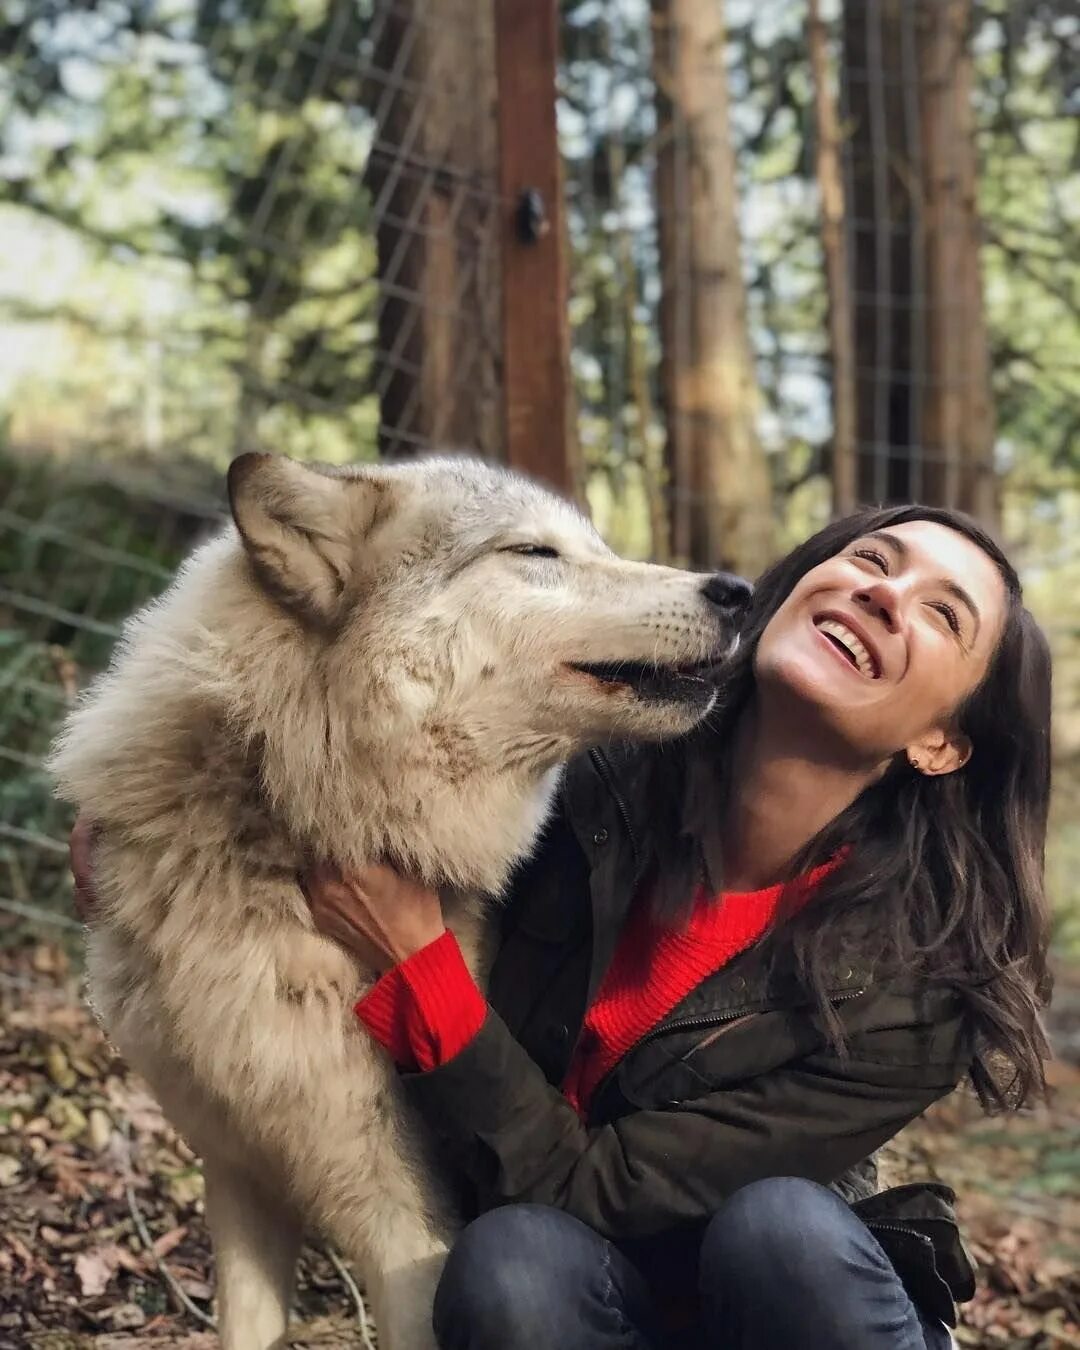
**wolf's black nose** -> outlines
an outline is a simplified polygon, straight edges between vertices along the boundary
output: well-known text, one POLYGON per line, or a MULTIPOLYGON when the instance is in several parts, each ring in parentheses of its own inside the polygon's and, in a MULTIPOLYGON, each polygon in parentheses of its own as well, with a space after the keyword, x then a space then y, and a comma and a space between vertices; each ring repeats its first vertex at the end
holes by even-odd
POLYGON ((733 574, 718 571, 707 578, 702 589, 702 593, 708 601, 717 607, 726 611, 741 611, 747 608, 753 594, 753 587, 749 582, 733 574))

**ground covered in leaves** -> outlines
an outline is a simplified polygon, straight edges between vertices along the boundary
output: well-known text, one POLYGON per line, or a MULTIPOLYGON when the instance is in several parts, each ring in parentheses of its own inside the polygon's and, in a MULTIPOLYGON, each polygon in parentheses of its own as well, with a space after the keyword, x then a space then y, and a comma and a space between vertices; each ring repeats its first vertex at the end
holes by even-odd
MULTIPOLYGON (((56 946, 0 941, 0 1350, 211 1350, 212 1274, 197 1161, 164 1120, 149 1094, 116 1058, 80 1003, 63 953, 56 946)), ((933 1173, 961 1192, 965 1232, 980 1269, 978 1296, 966 1309, 958 1338, 962 1346, 1024 1350, 1080 1350, 1080 971, 1062 971, 1055 1011, 1055 1094, 1052 1106, 1005 1120, 987 1120, 959 1093, 901 1136, 889 1160, 890 1181, 933 1173)), ((355 1288, 324 1248, 308 1247, 302 1260, 293 1344, 302 1348, 363 1345, 355 1288)))

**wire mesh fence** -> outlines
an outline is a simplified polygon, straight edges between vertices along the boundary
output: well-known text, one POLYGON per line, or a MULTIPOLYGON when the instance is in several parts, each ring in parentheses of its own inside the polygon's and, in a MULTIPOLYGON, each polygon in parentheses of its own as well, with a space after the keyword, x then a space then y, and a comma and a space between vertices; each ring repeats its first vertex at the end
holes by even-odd
MULTIPOLYGON (((503 458, 505 277, 498 232, 521 204, 500 186, 496 7, 473 0, 293 0, 90 5, 0 0, 0 909, 67 920, 66 813, 53 802, 39 759, 79 687, 105 662, 125 616, 164 586, 180 558, 221 516, 221 473, 232 454, 253 445, 338 463, 448 444, 503 458)), ((566 209, 537 226, 566 232, 570 254, 571 360, 582 491, 602 531, 624 552, 754 568, 825 520, 836 500, 934 494, 1000 516, 1055 645, 1064 755, 1077 751, 1078 475, 1072 447, 1080 398, 1074 256, 1079 231, 1068 26, 1051 5, 942 3, 643 0, 569 0, 561 8, 558 104, 566 209), (989 498, 959 488, 991 483, 989 498)), ((1080 849, 1066 819, 1054 855, 1066 890, 1080 849)))
POLYGON ((71 912, 66 837, 71 823, 69 810, 54 800, 42 761, 63 716, 92 675, 104 667, 126 617, 165 587, 183 556, 219 519, 212 501, 186 497, 177 487, 167 492, 153 473, 141 488, 127 473, 119 480, 99 472, 60 471, 46 459, 3 460, 7 477, 0 507, 0 912, 63 927, 77 927, 71 912))
POLYGON ((79 454, 135 444, 148 453, 221 454, 253 443, 341 457, 449 442, 494 454, 498 284, 494 247, 497 209, 492 22, 484 6, 452 0, 435 10, 406 0, 338 0, 317 6, 207 3, 167 5, 114 4, 99 11, 49 0, 42 5, 6 5, 0 96, 5 111, 5 230, 19 246, 11 267, 39 269, 52 284, 21 288, 13 270, 5 278, 6 317, 38 350, 10 356, 42 397, 23 396, 11 438, 58 442, 79 454), (77 427, 63 420, 48 393, 67 395, 83 414, 77 427), (89 349, 93 368, 78 368, 89 349))
POLYGON ((453 0, 434 8, 406 0, 337 0, 316 6, 262 3, 80 6, 50 1, 0 6, 1 233, 6 245, 0 270, 1 388, 5 410, 0 452, 0 908, 67 925, 66 813, 52 798, 41 759, 62 715, 86 680, 105 664, 124 618, 164 586, 184 553, 221 517, 221 469, 233 453, 256 446, 333 461, 401 454, 445 443, 491 455, 498 451, 500 349, 494 31, 489 7, 453 0))

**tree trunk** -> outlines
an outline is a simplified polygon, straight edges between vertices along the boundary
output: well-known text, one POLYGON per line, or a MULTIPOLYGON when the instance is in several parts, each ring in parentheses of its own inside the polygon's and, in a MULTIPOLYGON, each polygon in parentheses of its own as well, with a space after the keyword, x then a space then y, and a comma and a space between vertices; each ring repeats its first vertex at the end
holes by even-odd
POLYGON ((813 78, 816 139, 816 174, 821 206, 821 227, 828 296, 828 321, 831 363, 833 431, 830 461, 833 511, 837 516, 849 514, 857 504, 856 463, 856 370, 849 254, 845 232, 845 197, 841 166, 839 125, 829 69, 826 26, 821 18, 819 0, 809 0, 808 40, 813 78))
POLYGON ((855 280, 854 339, 860 362, 856 383, 859 498, 864 501, 921 501, 964 508, 991 522, 997 514, 988 346, 982 295, 969 42, 971 0, 847 0, 844 11, 844 83, 851 134, 851 206, 855 280))
POLYGON ((370 81, 376 134, 365 177, 371 193, 378 259, 379 299, 376 383, 380 405, 380 450, 385 454, 408 454, 432 445, 466 448, 499 458, 501 438, 498 386, 500 314, 494 45, 492 7, 467 0, 440 0, 438 22, 422 0, 376 0, 371 24, 374 74, 370 81))
POLYGON ((770 477, 756 429, 758 393, 749 339, 736 207, 735 157, 731 140, 722 5, 716 0, 652 0, 653 67, 658 113, 657 205, 661 262, 661 392, 667 423, 667 458, 671 499, 671 552, 675 561, 756 575, 771 558, 773 527, 770 477))
POLYGON ((923 115, 926 272, 929 294, 925 353, 927 392, 923 410, 922 437, 924 445, 941 453, 927 464, 928 487, 935 497, 992 522, 998 515, 998 498, 993 465, 994 429, 988 339, 983 302, 972 89, 973 72, 970 52, 971 0, 924 0, 919 16, 919 67, 924 76, 923 115))

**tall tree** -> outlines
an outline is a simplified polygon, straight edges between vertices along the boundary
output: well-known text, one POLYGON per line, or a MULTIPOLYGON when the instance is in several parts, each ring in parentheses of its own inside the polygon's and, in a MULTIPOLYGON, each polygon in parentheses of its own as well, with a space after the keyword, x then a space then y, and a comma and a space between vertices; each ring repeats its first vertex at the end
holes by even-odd
POLYGON ((658 115, 657 203, 661 274, 661 395, 667 419, 667 458, 671 499, 671 549, 674 559, 707 567, 722 566, 754 576, 770 558, 773 529, 771 482, 757 430, 758 393, 747 327, 747 299, 742 270, 734 151, 731 138, 723 8, 716 0, 652 0, 653 65, 658 115))
POLYGON ((992 459, 994 433, 980 267, 981 233, 976 196, 976 165, 972 115, 971 0, 847 0, 843 18, 843 80, 850 126, 850 206, 855 286, 853 332, 860 363, 856 383, 859 497, 865 501, 913 499, 958 506, 989 519, 998 511, 992 459))

